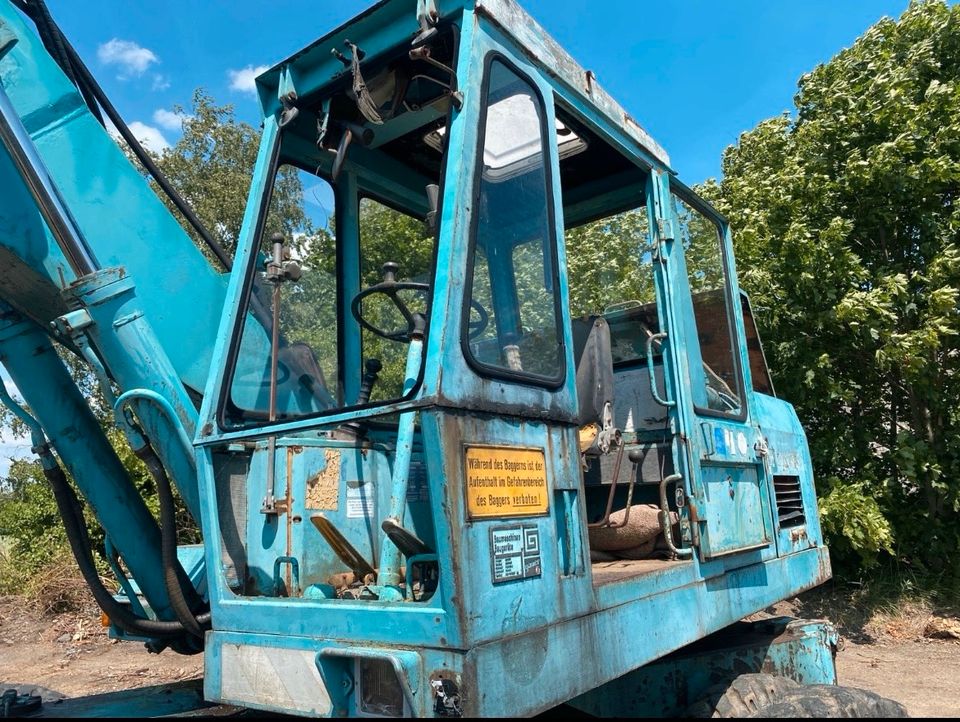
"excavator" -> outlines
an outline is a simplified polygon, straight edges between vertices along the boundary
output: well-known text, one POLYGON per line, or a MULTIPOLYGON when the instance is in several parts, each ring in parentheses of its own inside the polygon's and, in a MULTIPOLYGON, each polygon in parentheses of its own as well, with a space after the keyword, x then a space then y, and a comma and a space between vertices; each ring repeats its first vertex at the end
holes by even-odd
MULTIPOLYGON (((263 120, 260 143, 235 254, 222 249, 130 131, 41 0, 0 0, 0 361, 23 397, 0 399, 25 424, 57 503, 77 563, 116 637, 157 653, 204 654, 201 702, 300 716, 524 716, 559 707, 596 715, 675 716, 698 710, 727 717, 775 709, 878 712, 877 701, 836 685, 837 632, 828 622, 777 617, 750 623, 741 620, 830 579, 806 438, 794 408, 775 394, 748 299, 738 286, 730 227, 722 215, 677 178, 665 150, 513 0, 384 0, 261 74, 255 81, 263 120), (115 424, 155 479, 161 513, 152 516, 63 359, 77 359, 110 408, 115 424), (177 544, 178 503, 202 530, 203 544, 177 544), (95 551, 84 520, 85 504, 105 531, 105 549, 95 551), (102 554, 117 577, 115 590, 101 581, 93 554, 102 554), (130 149, 125 153, 106 129, 112 125, 130 149)), ((149 714, 127 696, 122 714, 149 714)))

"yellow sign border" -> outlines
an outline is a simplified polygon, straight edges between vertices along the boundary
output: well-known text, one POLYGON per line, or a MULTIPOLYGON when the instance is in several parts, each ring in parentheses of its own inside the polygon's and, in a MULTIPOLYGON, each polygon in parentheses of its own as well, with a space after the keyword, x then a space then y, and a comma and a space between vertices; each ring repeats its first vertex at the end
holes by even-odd
POLYGON ((533 517, 540 517, 548 515, 550 510, 550 486, 547 473, 547 462, 545 449, 541 447, 520 446, 476 443, 463 443, 461 458, 463 462, 464 501, 467 520, 499 519, 533 517), (543 504, 535 510, 524 509, 511 511, 501 507, 478 510, 476 505, 471 505, 472 495, 477 492, 471 490, 469 483, 468 454, 471 449, 481 449, 494 450, 502 452, 531 452, 539 455, 543 463, 543 504))

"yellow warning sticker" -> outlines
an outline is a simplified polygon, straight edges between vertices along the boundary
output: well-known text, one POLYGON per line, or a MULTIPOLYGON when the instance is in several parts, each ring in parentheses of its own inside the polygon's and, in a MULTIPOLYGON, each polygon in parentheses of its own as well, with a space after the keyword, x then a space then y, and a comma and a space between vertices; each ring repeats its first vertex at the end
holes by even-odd
POLYGON ((467 509, 469 518, 534 516, 548 513, 548 492, 544 450, 502 446, 466 446, 465 451, 465 464, 467 491, 467 509))

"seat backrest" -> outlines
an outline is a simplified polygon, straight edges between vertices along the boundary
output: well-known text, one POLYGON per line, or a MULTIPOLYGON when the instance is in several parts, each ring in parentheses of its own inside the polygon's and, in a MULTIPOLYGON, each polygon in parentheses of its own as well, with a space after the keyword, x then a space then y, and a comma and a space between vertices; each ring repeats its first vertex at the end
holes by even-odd
POLYGON ((603 425, 604 406, 609 403, 612 407, 614 388, 614 379, 610 329, 606 320, 599 316, 588 316, 572 320, 572 332, 576 373, 576 381, 579 403, 579 422, 581 426, 592 423, 603 425))

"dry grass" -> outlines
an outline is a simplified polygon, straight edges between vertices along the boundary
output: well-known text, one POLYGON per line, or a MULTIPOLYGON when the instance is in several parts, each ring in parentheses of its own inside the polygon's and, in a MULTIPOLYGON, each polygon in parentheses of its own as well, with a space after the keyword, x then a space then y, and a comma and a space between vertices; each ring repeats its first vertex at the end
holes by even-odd
POLYGON ((904 598, 887 605, 882 605, 873 612, 864 625, 864 632, 877 639, 889 639, 893 641, 904 641, 920 639, 926 636, 926 631, 935 615, 935 608, 928 599, 921 598, 904 598))
POLYGON ((960 628, 960 600, 951 589, 939 587, 928 580, 920 585, 917 580, 886 576, 870 580, 854 582, 833 580, 796 598, 776 605, 768 611, 808 618, 822 618, 833 622, 844 637, 858 643, 896 643, 934 637, 949 638, 942 631, 960 628))
POLYGON ((53 562, 45 567, 25 584, 22 597, 40 615, 45 617, 72 612, 90 613, 96 606, 84 580, 72 557, 64 560, 53 562))

